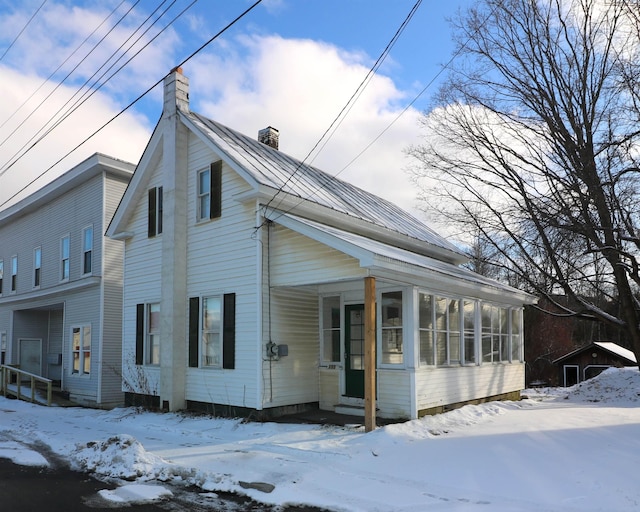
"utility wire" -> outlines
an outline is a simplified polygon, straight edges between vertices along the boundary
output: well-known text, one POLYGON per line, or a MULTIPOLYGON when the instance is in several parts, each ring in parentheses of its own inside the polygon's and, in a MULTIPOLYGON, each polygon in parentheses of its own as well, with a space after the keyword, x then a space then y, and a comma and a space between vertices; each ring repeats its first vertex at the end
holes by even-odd
MULTIPOLYGON (((76 65, 72 69, 37 106, 18 126, 15 130, 0 143, 0 147, 17 132, 17 129, 21 128, 24 124, 62 85, 77 69, 115 29, 134 8, 141 0, 137 0, 110 29, 76 65)), ((0 171, 0 177, 23 157, 34 146, 48 134, 50 130, 41 137, 28 149, 21 154, 20 153, 47 127, 60 112, 64 106, 49 119, 45 125, 32 136, 9 160, 0 171)), ((87 82, 84 83, 74 95, 72 98, 82 89, 87 82)))
MULTIPOLYGON (((100 24, 85 38, 83 42, 79 44, 71 54, 40 84, 36 90, 32 92, 30 96, 3 122, 0 125, 0 129, 4 127, 34 96, 48 81, 52 79, 55 75, 87 42, 121 6, 121 5, 128 0, 122 0, 100 24)), ((6 142, 6 138, 0 145, 1 146, 6 142)), ((35 109, 39 108, 39 106, 35 109)))
MULTIPOLYGON (((278 189, 264 207, 267 209, 276 198, 293 179, 300 169, 325 139, 324 143, 316 155, 325 147, 331 137, 335 132, 355 103, 371 80, 373 76, 387 56, 412 18, 422 2, 422 0, 417 0, 408 14, 372 67, 370 69, 355 91, 327 129, 302 161, 298 165, 293 172, 278 189)), ((322 187, 318 187, 311 194, 312 197, 322 187)), ((273 208, 278 208, 284 199, 283 199, 273 208)))
MULTIPOLYGON (((91 89, 83 94, 84 99, 82 101, 78 100, 42 135, 17 158, 11 164, 0 170, 0 177, 23 157, 50 133, 69 117, 74 112, 96 93, 110 80, 138 55, 191 7, 198 1, 194 0, 140 49, 101 84, 98 87, 91 89)), ((48 122, 47 125, 51 123, 71 101, 86 85, 109 60, 120 51, 123 47, 131 38, 151 17, 166 1, 165 0, 134 32, 109 58, 76 92, 58 111, 48 122)), ((166 13, 175 2, 175 0, 138 38, 133 44, 139 41, 166 13)), ((21 151, 43 131, 47 127, 46 123, 29 141, 22 146, 21 151)), ((94 82, 93 86, 125 55, 123 54, 94 82)))
MULTIPOLYGON (((170 74, 166 74, 156 82, 119 112, 110 119, 99 128, 41 173, 7 199, 0 204, 0 209, 30 186, 92 138, 96 135, 145 96, 164 80, 170 74)), ((262 0, 258 0, 249 7, 197 49, 179 63, 176 67, 181 67, 199 53, 211 43, 229 29, 262 2, 262 0)))
POLYGON ((39 12, 47 2, 49 0, 44 0, 42 3, 30 18, 25 25, 11 43, 5 50, 0 58, 0 63, 4 58, 5 56, 21 36, 39 12))
MULTIPOLYGON (((339 171, 333 176, 337 177, 349 167, 389 130, 430 87, 446 69, 448 69, 456 58, 464 51, 473 37, 478 33, 485 23, 479 24, 475 31, 469 35, 463 44, 458 48, 447 62, 425 86, 387 126, 349 162, 339 171)), ((324 187, 320 185, 313 189, 307 198, 303 198, 286 210, 282 212, 274 218, 268 220, 273 221, 285 214, 290 212, 309 198, 315 196, 317 192, 324 187)), ((498 8, 502 6, 502 2, 498 2, 484 20, 485 22, 494 15, 498 8)), ((303 164, 301 163, 298 168, 303 164)), ((270 204, 268 203, 265 208, 270 204)))

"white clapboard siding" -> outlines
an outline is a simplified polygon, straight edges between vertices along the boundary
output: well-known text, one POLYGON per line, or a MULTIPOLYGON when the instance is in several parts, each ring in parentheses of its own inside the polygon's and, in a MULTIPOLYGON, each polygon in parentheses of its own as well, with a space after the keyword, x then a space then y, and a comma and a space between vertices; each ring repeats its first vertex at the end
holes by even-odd
POLYGON ((356 259, 327 246, 279 225, 275 224, 271 227, 270 240, 271 249, 270 256, 271 283, 275 286, 293 286, 314 283, 322 283, 333 282, 351 278, 360 278, 366 276, 366 270, 360 268, 359 263, 356 259))
POLYGON ((517 363, 513 364, 489 364, 477 366, 419 369, 416 374, 416 389, 418 410, 431 408, 453 403, 468 401, 516 391, 523 389, 525 382, 524 364, 517 363))
POLYGON ((410 374, 406 371, 399 370, 377 369, 377 393, 376 406, 378 410, 378 416, 385 418, 411 418, 411 391, 410 374))
MULTIPOLYGON (((273 288, 271 295, 272 318, 271 339, 275 344, 288 346, 288 355, 276 360, 265 358, 263 362, 264 400, 264 408, 314 402, 319 401, 318 379, 319 339, 318 298, 316 294, 294 289, 273 288)), ((265 342, 269 340, 265 336, 265 342)))
POLYGON ((340 376, 341 368, 327 368, 321 367, 319 370, 319 408, 322 410, 328 410, 333 411, 340 402, 340 376))

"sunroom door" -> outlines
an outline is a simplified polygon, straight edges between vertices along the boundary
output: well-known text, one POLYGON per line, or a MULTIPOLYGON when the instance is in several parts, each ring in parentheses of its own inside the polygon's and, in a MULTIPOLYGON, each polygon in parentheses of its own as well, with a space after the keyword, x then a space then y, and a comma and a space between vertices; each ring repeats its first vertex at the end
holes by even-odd
POLYGON ((360 398, 364 398, 364 306, 363 304, 345 306, 345 394, 347 397, 360 398))

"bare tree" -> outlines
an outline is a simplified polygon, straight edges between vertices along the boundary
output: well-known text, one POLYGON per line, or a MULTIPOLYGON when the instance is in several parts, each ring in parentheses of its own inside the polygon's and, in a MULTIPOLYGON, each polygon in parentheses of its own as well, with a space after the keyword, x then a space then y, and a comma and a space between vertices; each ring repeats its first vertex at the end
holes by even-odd
POLYGON ((554 311, 600 319, 622 330, 640 362, 640 306, 637 295, 640 285, 640 163, 640 25, 637 0, 485 0, 459 16, 454 25, 459 54, 433 108, 423 116, 425 143, 407 149, 414 159, 413 177, 421 189, 424 209, 435 209, 461 235, 489 240, 499 255, 497 262, 514 274, 529 290, 546 298, 554 311), (603 301, 618 304, 616 315, 601 306, 603 301), (561 294, 569 298, 568 303, 555 300, 561 294))

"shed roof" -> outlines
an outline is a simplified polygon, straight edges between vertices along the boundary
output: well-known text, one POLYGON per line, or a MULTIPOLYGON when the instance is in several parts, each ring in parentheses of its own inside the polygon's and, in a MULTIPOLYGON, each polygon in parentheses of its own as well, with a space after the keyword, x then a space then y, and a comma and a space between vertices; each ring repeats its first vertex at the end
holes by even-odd
POLYGON ((593 342, 588 345, 577 349, 553 361, 553 364, 563 362, 579 354, 597 347, 607 352, 624 360, 633 365, 638 363, 637 362, 635 355, 632 351, 612 342, 593 342))

